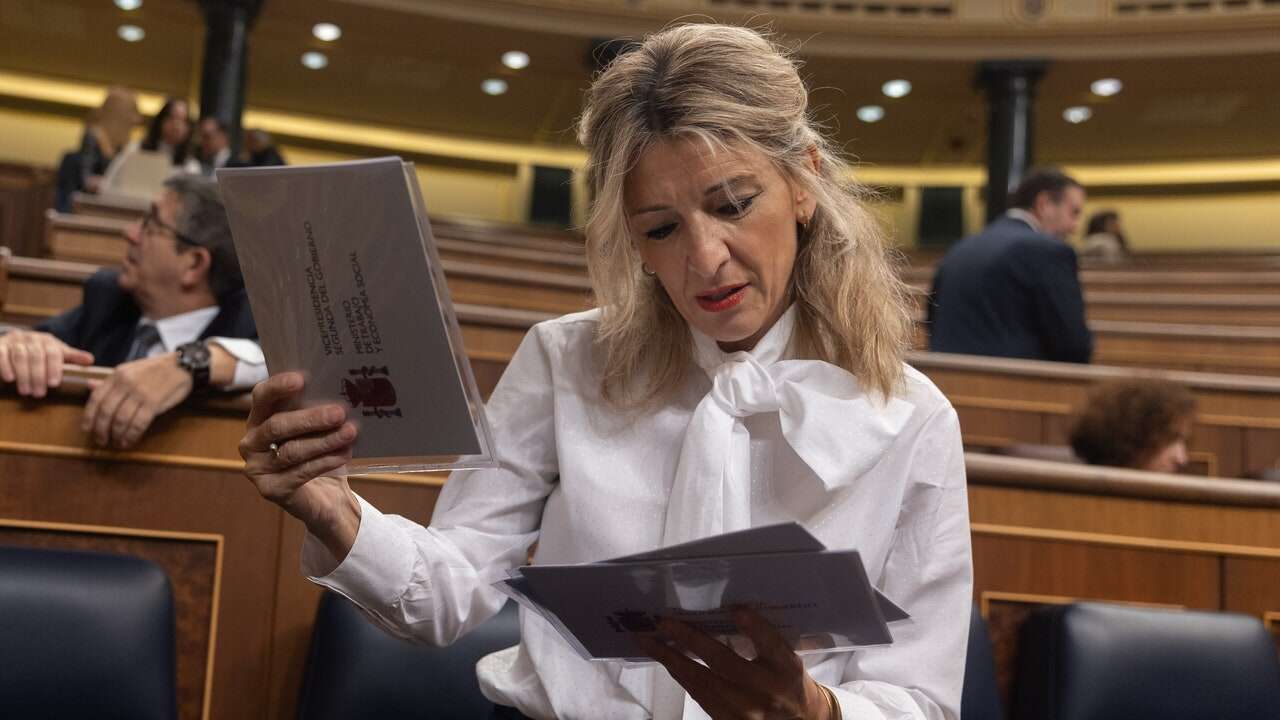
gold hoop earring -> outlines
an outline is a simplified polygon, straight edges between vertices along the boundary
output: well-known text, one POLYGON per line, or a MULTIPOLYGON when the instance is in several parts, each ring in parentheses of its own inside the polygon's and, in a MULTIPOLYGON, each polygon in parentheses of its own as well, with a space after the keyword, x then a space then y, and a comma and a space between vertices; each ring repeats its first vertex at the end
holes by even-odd
POLYGON ((645 263, 641 263, 641 269, 643 274, 649 277, 655 277, 657 272, 653 270, 645 263))

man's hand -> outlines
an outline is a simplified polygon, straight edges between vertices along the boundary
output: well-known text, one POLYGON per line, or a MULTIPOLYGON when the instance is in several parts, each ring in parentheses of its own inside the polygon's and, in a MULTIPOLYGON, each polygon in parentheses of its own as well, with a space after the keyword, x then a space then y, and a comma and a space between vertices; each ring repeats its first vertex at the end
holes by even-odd
POLYGON ((18 394, 39 398, 44 397, 49 389, 60 385, 63 377, 62 364, 91 365, 94 357, 88 352, 70 347, 50 333, 22 330, 12 330, 0 336, 0 378, 6 383, 16 383, 18 394))
POLYGON ((193 387, 191 375, 177 364, 176 353, 167 353, 119 365, 106 380, 91 383, 93 390, 86 406, 82 422, 82 429, 90 434, 98 445, 125 449, 135 445, 157 416, 173 408, 189 396, 193 387))
POLYGON ((659 639, 638 635, 635 640, 643 651, 666 668, 671 675, 708 714, 717 720, 735 718, 759 718, 763 720, 833 720, 825 691, 808 675, 800 658, 772 625, 757 613, 745 608, 734 612, 734 620, 739 629, 753 643, 756 658, 747 659, 714 638, 677 621, 664 620, 659 623, 659 639), (705 665, 696 662, 693 657, 701 658, 705 665))

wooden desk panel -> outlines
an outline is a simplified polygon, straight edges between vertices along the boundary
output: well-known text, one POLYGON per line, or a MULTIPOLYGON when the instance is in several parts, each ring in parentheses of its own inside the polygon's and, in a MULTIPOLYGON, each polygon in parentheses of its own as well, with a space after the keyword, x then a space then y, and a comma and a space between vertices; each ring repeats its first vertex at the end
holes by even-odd
POLYGON ((1280 294, 1224 295, 1137 293, 1121 293, 1094 291, 1086 294, 1086 311, 1090 321, 1103 320, 1204 325, 1280 327, 1280 294))
POLYGON ((137 530, 121 528, 10 520, 0 520, 0 544, 39 548, 92 551, 142 557, 159 565, 171 580, 174 602, 176 691, 179 719, 208 717, 214 666, 213 662, 214 641, 222 568, 222 539, 221 535, 137 530))
MULTIPOLYGON (((243 433, 243 418, 220 413, 203 417, 182 411, 155 431, 134 452, 116 453, 91 449, 79 429, 82 397, 55 397, 39 403, 22 402, 8 394, 0 396, 0 519, 117 528, 127 532, 194 533, 221 538, 223 573, 216 600, 218 615, 196 628, 188 613, 179 628, 185 718, 191 717, 191 664, 207 643, 216 622, 208 718, 265 718, 272 618, 261 609, 264 592, 268 595, 276 577, 281 511, 261 500, 240 472, 234 443, 227 439, 243 433)), ((180 599, 199 594, 197 573, 185 572, 170 578, 180 599)), ((201 681, 200 705, 206 700, 201 681)))
POLYGON ((1280 328, 1260 327, 1233 327, 1119 322, 1098 320, 1089 322, 1095 338, 1094 362, 1105 365, 1156 368, 1202 372, 1271 376, 1280 375, 1280 328))
MULTIPOLYGON (((1018 638, 1021 625, 1035 607, 1079 601, 1101 601, 1141 605, 1173 611, 1189 609, 1248 613, 1264 621, 1277 615, 1270 609, 1280 603, 1280 549, 1258 550, 1228 546, 1164 543, 1143 538, 1044 531, 1038 529, 975 524, 973 528, 975 582, 975 599, 988 623, 996 663, 997 681, 1007 708, 1011 706, 1013 680, 1018 663, 1018 638)), ((1269 626, 1280 645, 1280 628, 1269 626)))
POLYGON ((150 204, 148 200, 119 195, 76 192, 72 196, 72 207, 74 214, 86 217, 114 219, 129 222, 140 220, 149 208, 150 204))

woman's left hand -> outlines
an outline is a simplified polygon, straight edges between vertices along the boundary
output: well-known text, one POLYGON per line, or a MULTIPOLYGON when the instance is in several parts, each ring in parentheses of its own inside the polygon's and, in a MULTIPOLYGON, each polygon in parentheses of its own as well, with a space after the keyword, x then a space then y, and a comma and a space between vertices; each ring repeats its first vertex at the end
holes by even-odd
POLYGON ((776 629, 757 613, 746 608, 734 611, 734 622, 754 646, 756 658, 747 659, 714 638, 683 623, 667 619, 659 622, 660 636, 667 644, 654 637, 637 636, 637 641, 647 654, 666 668, 671 675, 712 718, 719 720, 746 718, 765 720, 832 720, 826 691, 808 675, 800 658, 776 629), (705 662, 705 666, 689 657, 694 656, 705 662))

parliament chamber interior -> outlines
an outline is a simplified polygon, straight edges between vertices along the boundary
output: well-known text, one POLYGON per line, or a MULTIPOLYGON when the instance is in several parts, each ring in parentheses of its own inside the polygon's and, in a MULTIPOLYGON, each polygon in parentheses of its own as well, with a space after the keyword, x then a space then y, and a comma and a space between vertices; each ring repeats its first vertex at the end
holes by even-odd
MULTIPOLYGON (((146 233, 164 232, 203 248, 188 213, 164 222, 157 192, 175 197, 174 175, 212 176, 218 168, 313 165, 396 155, 413 163, 474 383, 486 400, 535 325, 595 307, 595 238, 587 238, 596 191, 577 127, 592 80, 633 51, 636 40, 680 23, 720 23, 762 30, 793 55, 808 94, 808 116, 831 140, 885 236, 913 329, 904 361, 941 392, 959 419, 972 557, 971 606, 950 624, 969 630, 961 699, 860 717, 1101 720, 1108 718, 1274 718, 1280 715, 1280 19, 1276 0, 162 0, 0 0, 0 484, 0 717, 150 718, 543 717, 539 704, 502 716, 475 672, 480 657, 522 641, 514 604, 446 648, 412 644, 385 632, 344 598, 304 576, 305 525, 246 478, 247 356, 228 344, 202 366, 162 339, 146 346, 126 327, 113 362, 104 338, 69 341, 57 330, 115 310, 91 288, 102 277, 135 279, 104 290, 115 304, 146 279, 136 269, 146 233), (145 374, 162 363, 192 387, 215 386, 154 408, 145 374), (1054 259, 993 259, 997 229, 1053 245, 1054 259), (8 379, 49 332, 65 361, 8 379), (136 394, 148 420, 123 441, 123 388, 136 394), (1038 324, 1039 344, 1026 353, 1007 322, 1013 316, 1038 324), (1083 355, 1057 354, 1074 333, 1084 338, 1083 355)), ((433 472, 351 475, 349 487, 371 506, 427 525, 449 475, 433 472)), ((830 718, 853 706, 833 692, 830 718)))

